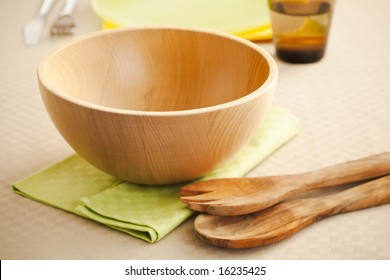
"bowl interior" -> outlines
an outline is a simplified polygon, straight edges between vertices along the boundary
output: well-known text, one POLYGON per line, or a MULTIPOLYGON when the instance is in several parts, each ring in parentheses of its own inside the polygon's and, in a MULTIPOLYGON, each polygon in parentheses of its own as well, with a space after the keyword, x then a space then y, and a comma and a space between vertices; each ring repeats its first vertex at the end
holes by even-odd
POLYGON ((247 44, 216 34, 185 30, 167 29, 129 29, 104 33, 81 40, 77 40, 59 50, 49 57, 43 69, 45 80, 54 92, 67 95, 86 102, 107 107, 143 111, 172 111, 193 109, 212 106, 232 101, 250 94, 264 83, 270 72, 266 59, 254 48, 247 44))

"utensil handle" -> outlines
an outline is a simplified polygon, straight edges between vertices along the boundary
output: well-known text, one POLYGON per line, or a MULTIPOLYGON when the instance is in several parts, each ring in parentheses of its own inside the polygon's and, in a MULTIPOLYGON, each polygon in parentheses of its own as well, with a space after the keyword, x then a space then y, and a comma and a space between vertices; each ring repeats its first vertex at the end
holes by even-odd
POLYGON ((383 177, 360 185, 330 196, 328 197, 337 205, 328 213, 324 216, 329 216, 353 211, 367 208, 382 205, 390 202, 390 175, 383 177))
POLYGON ((46 17, 50 11, 55 1, 56 0, 44 0, 42 4, 38 13, 39 16, 42 17, 46 17))
POLYGON ((302 174, 299 176, 299 180, 302 180, 304 187, 303 191, 341 185, 378 177, 390 174, 390 152, 388 152, 350 161, 324 168, 314 171, 302 174))
POLYGON ((77 2, 77 0, 66 0, 65 4, 61 12, 60 13, 61 16, 68 15, 72 14, 73 11, 76 6, 77 2))

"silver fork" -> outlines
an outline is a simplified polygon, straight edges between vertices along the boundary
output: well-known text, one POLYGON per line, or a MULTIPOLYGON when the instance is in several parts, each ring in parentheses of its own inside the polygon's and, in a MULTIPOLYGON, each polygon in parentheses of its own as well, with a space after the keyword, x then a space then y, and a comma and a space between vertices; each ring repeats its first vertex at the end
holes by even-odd
POLYGON ((74 31, 76 26, 72 16, 72 14, 77 3, 77 0, 66 0, 65 4, 59 15, 58 19, 56 21, 53 25, 51 29, 51 35, 69 35, 73 34, 74 31))

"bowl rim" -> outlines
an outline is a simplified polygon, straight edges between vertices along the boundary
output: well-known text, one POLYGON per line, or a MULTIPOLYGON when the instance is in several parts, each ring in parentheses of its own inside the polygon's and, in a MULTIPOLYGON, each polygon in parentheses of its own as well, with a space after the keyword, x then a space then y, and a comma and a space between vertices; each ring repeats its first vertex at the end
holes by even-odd
POLYGON ((42 58, 37 67, 37 73, 38 81, 53 94, 62 99, 80 106, 95 110, 125 115, 152 116, 170 116, 191 115, 207 113, 236 106, 247 102, 259 96, 264 94, 267 90, 276 86, 278 74, 277 64, 271 55, 261 47, 250 41, 232 34, 227 33, 220 31, 202 28, 194 27, 160 26, 134 26, 130 27, 124 27, 112 29, 96 31, 87 34, 81 35, 68 41, 54 49, 42 58), (147 111, 110 107, 88 102, 62 92, 49 81, 45 78, 44 71, 51 58, 61 51, 69 46, 88 39, 113 33, 129 32, 140 30, 175 30, 188 31, 202 33, 206 33, 215 36, 223 37, 240 43, 254 50, 262 55, 267 63, 269 68, 269 72, 267 77, 263 84, 251 92, 242 97, 223 103, 205 107, 184 110, 162 111, 147 111))

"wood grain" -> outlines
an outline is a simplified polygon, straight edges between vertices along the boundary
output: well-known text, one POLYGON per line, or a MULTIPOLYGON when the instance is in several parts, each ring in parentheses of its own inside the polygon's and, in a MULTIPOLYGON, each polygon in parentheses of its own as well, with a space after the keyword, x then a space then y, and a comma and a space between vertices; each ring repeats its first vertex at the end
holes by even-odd
POLYGON ((282 202, 264 210, 246 215, 229 217, 225 216, 214 216, 206 214, 201 214, 196 217, 195 222, 195 232, 201 239, 215 246, 230 248, 249 248, 267 245, 287 238, 318 220, 334 215, 385 204, 390 202, 390 176, 386 176, 334 194, 325 196, 312 198, 298 199, 282 202))
POLYGON ((38 75, 42 96, 46 107, 55 125, 74 150, 95 166, 119 178, 143 184, 167 184, 197 178, 237 151, 251 139, 260 126, 272 102, 277 78, 277 67, 271 56, 251 42, 226 34, 194 29, 153 27, 116 29, 83 36, 72 41, 49 54, 39 65, 38 75))
POLYGON ((241 215, 256 212, 266 208, 294 195, 312 190, 333 187, 364 180, 382 176, 390 174, 390 152, 387 152, 370 156, 363 158, 342 163, 306 173, 254 178, 235 178, 217 179, 208 181, 198 182, 184 186, 181 190, 181 200, 194 210, 211 214, 225 216, 241 215))

